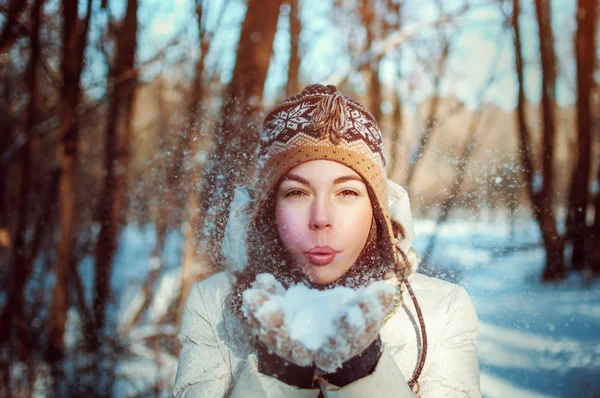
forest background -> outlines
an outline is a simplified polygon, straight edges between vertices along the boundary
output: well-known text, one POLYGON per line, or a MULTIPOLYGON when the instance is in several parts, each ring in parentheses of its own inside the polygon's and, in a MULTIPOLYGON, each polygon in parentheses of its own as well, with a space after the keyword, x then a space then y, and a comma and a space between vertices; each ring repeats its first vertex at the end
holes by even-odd
MULTIPOLYGON (((542 249, 539 277, 543 283, 560 284, 574 274, 589 282, 600 274, 600 192, 599 134, 600 119, 598 3, 594 0, 451 0, 352 0, 180 0, 169 2, 153 0, 4 0, 0 2, 0 371, 0 395, 31 395, 35 391, 78 391, 97 396, 114 395, 114 363, 131 348, 132 331, 151 320, 154 332, 138 337, 160 362, 161 353, 177 358, 176 330, 190 286, 214 272, 226 261, 219 250, 234 185, 250 180, 261 117, 278 101, 312 83, 332 84, 367 106, 383 129, 390 178, 409 189, 414 217, 432 221, 433 231, 421 251, 423 272, 451 279, 452 275, 431 261, 441 226, 451 220, 508 220, 512 236, 519 220, 532 220, 539 233, 538 240, 494 247, 496 253, 542 249), (135 280, 139 289, 123 317, 114 301, 124 263, 115 260, 131 227, 150 229, 151 252, 145 272, 135 280), (151 312, 157 289, 171 269, 177 270, 171 296, 157 319, 151 312)), ((138 392, 166 393, 170 384, 161 378, 138 392)))

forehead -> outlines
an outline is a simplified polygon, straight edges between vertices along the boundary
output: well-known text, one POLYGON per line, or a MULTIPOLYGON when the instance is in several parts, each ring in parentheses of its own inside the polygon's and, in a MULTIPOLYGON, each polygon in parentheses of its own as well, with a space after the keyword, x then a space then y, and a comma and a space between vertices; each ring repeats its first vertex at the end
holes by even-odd
POLYGON ((282 177, 282 183, 286 181, 294 181, 303 182, 311 184, 326 183, 331 183, 342 178, 344 180, 354 180, 358 182, 363 182, 363 180, 359 174, 349 167, 337 162, 328 160, 313 160, 301 164, 295 167, 282 177))

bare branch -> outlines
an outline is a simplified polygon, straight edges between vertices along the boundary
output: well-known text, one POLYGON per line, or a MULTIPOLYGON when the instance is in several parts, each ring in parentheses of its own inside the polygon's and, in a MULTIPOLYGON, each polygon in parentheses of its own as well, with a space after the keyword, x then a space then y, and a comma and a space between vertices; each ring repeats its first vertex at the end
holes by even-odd
POLYGON ((351 63, 351 66, 345 70, 331 76, 326 80, 326 84, 339 85, 343 84, 348 78, 351 72, 359 70, 370 63, 381 59, 390 51, 411 40, 426 28, 437 27, 450 23, 455 23, 458 17, 473 9, 466 6, 454 13, 444 15, 437 19, 432 21, 422 21, 411 24, 404 27, 400 30, 389 35, 381 41, 375 41, 369 50, 364 53, 351 63))
MULTIPOLYGON (((440 225, 444 223, 447 219, 451 209, 455 205, 458 194, 464 180, 466 170, 468 163, 479 144, 476 140, 479 126, 486 108, 483 102, 486 95, 496 78, 496 72, 504 46, 498 46, 489 68, 486 81, 480 89, 477 96, 480 106, 472 118, 468 130, 468 137, 460 157, 457 172, 454 180, 451 185, 449 193, 441 206, 440 212, 437 218, 435 228, 429 241, 422 259, 422 265, 423 269, 427 269, 429 260, 437 241, 437 235, 440 225)), ((506 28, 500 33, 500 37, 495 42, 505 42, 500 40, 501 36, 506 33, 506 28)), ((429 273, 436 270, 429 269, 429 273)))

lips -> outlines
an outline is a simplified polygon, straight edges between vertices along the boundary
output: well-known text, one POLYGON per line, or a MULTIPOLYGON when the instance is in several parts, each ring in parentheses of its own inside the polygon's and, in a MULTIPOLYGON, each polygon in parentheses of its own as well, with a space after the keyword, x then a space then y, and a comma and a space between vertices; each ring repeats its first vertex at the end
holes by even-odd
POLYGON ((305 254, 309 260, 313 265, 326 265, 334 261, 335 258, 338 253, 339 252, 329 247, 315 247, 305 253, 305 254))

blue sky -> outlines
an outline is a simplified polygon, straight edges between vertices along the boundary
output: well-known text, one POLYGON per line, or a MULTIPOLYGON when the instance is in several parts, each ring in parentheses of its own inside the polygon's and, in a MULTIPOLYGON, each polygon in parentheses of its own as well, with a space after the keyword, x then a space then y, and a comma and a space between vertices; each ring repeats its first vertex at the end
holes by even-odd
MULTIPOLYGON (((452 49, 445 78, 442 83, 442 93, 455 95, 469 107, 477 107, 477 94, 485 81, 492 61, 497 51, 496 80, 484 99, 508 110, 514 107, 516 100, 516 78, 514 71, 512 35, 509 29, 502 34, 502 16, 498 3, 481 0, 467 0, 477 8, 465 14, 452 34, 452 49)), ((301 43, 304 52, 300 71, 302 81, 308 84, 322 82, 339 70, 347 69, 352 61, 344 48, 349 39, 360 40, 360 33, 356 25, 350 20, 341 28, 333 23, 333 1, 301 0, 303 29, 301 43)), ((140 36, 139 61, 151 58, 176 35, 185 32, 186 39, 179 48, 168 53, 167 59, 189 58, 189 70, 198 55, 196 41, 196 25, 193 0, 175 0, 167 2, 158 0, 143 0, 140 9, 140 36)), ((557 86, 557 100, 560 106, 572 104, 575 99, 574 84, 575 80, 572 37, 575 31, 575 2, 568 0, 552 0, 554 26, 559 75, 557 86)), ((220 30, 215 35, 215 45, 208 58, 209 68, 218 70, 224 83, 230 79, 235 59, 235 52, 245 11, 244 0, 229 0, 220 30)), ((393 84, 397 67, 403 71, 404 80, 400 86, 404 90, 412 83, 413 90, 404 92, 403 97, 408 103, 414 105, 430 94, 432 77, 415 59, 415 43, 401 47, 401 65, 389 57, 383 60, 380 76, 385 85, 393 84)), ((533 1, 522 3, 522 28, 523 48, 526 65, 526 96, 533 102, 539 101, 541 78, 538 65, 539 49, 533 1)), ((274 51, 265 88, 265 101, 268 105, 281 91, 286 82, 290 47, 287 19, 281 15, 275 40, 274 51)), ((405 1, 404 23, 435 19, 437 11, 433 3, 405 1)), ((227 1, 217 0, 211 2, 208 10, 210 31, 214 29, 219 11, 227 1)), ((156 65, 145 69, 144 75, 148 77, 165 69, 156 65)), ((429 30, 423 33, 418 46, 427 46, 427 37, 433 38, 433 32, 429 30)), ((460 2, 454 0, 443 2, 446 10, 460 6, 460 2)), ((113 10, 122 9, 123 0, 114 1, 113 10)), ((350 81, 360 83, 360 78, 354 73, 350 81)), ((427 53, 429 48, 419 48, 421 52, 427 53)))

